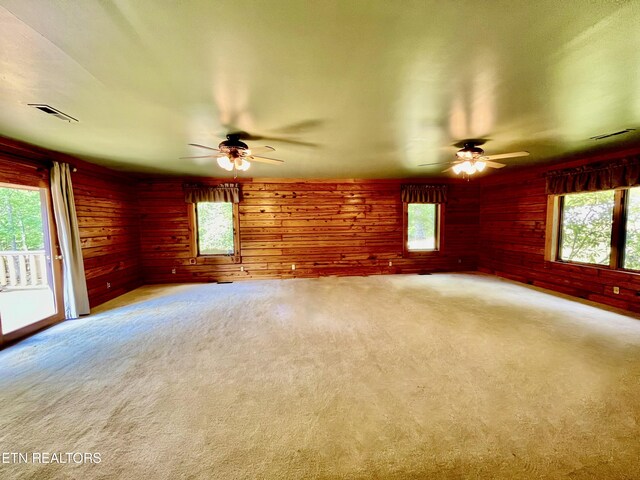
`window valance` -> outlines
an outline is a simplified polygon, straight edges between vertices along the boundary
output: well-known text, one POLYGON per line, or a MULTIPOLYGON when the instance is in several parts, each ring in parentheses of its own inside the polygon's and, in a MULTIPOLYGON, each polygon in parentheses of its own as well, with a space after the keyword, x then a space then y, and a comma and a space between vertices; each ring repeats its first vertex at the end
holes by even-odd
POLYGON ((595 163, 583 166, 553 171, 546 173, 546 193, 551 194, 562 194, 612 189, 622 187, 628 187, 640 185, 640 155, 611 161, 595 163))
POLYGON ((447 203, 447 185, 410 184, 401 186, 401 198, 404 203, 447 203))
POLYGON ((225 183, 214 186, 199 184, 184 184, 183 187, 185 194, 185 202, 189 203, 208 202, 222 202, 239 203, 240 199, 240 188, 238 183, 225 183))

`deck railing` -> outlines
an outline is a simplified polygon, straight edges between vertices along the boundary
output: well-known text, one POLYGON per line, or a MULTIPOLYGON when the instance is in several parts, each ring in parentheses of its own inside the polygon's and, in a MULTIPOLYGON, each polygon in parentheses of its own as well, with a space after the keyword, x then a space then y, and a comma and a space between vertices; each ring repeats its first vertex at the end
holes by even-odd
POLYGON ((37 251, 0 251, 0 288, 4 287, 9 288, 30 288, 48 285, 46 257, 44 249, 37 251))

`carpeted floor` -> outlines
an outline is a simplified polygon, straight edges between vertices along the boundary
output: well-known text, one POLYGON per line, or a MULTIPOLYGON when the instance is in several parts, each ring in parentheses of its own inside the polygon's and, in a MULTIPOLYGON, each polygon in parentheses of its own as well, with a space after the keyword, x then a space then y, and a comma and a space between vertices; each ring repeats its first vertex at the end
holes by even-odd
POLYGON ((572 301, 488 276, 456 274, 387 276, 143 287, 106 304, 87 318, 62 323, 0 353, 0 452, 87 452, 100 454, 100 463, 17 463, 0 463, 0 478, 165 479, 410 479, 625 479, 640 478, 640 320, 572 301))

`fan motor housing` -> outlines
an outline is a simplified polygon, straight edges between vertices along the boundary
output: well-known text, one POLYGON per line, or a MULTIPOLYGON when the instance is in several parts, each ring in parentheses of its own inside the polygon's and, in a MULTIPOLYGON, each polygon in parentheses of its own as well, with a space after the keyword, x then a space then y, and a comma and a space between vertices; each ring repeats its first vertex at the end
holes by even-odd
POLYGON ((222 141, 218 146, 219 150, 228 154, 234 158, 243 156, 244 154, 249 148, 247 144, 241 141, 239 137, 235 135, 229 134, 227 136, 227 140, 222 141))
POLYGON ((484 155, 484 150, 472 143, 465 143, 463 148, 456 153, 459 158, 476 158, 480 157, 484 155))

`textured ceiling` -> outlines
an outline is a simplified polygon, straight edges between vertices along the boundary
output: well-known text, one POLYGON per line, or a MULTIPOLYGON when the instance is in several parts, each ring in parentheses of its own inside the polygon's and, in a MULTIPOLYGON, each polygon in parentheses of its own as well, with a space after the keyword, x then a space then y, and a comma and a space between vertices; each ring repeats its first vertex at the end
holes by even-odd
POLYGON ((446 165, 429 168, 416 165, 450 160, 455 149, 451 144, 465 138, 484 138, 487 155, 526 149, 532 156, 507 161, 513 166, 537 163, 599 147, 640 140, 640 1, 451 1, 325 0, 319 2, 246 0, 190 1, 123 0, 105 1, 0 0, 0 134, 79 156, 91 161, 127 170, 220 176, 227 173, 210 163, 201 164, 178 157, 203 153, 187 143, 217 146, 229 125, 274 139, 249 143, 251 147, 267 144, 277 148, 270 156, 286 160, 285 166, 257 165, 240 175, 258 177, 373 178, 440 175, 446 165), (66 123, 26 106, 30 103, 46 103, 78 119, 80 123, 66 123), (596 142, 588 137, 634 127, 633 133, 596 142))

